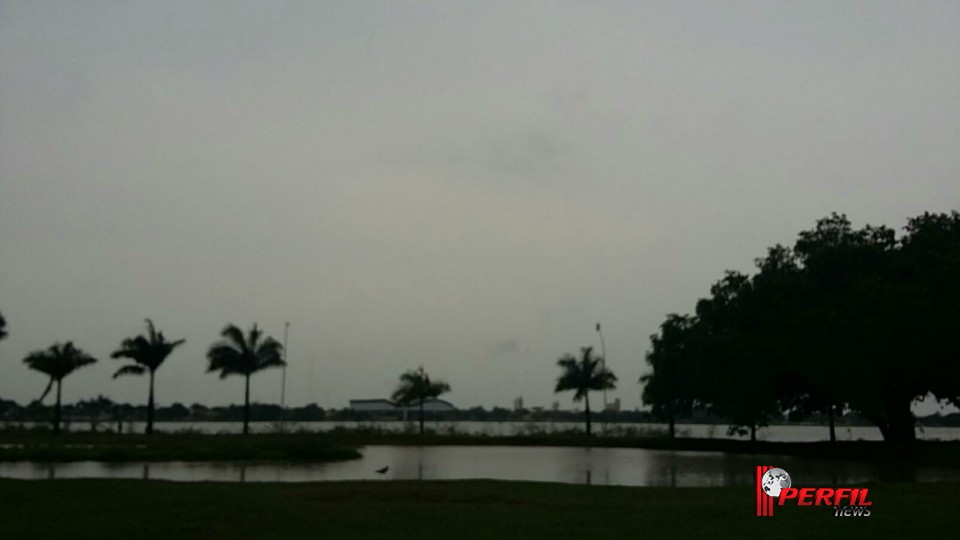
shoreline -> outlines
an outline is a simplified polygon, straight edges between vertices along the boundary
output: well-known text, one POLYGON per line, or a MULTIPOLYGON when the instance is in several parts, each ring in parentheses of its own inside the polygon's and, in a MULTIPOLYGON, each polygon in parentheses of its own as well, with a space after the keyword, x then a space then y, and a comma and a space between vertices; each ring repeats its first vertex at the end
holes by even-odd
POLYGON ((251 434, 247 436, 231 434, 157 433, 153 435, 76 432, 57 435, 41 431, 0 431, 0 462, 64 462, 87 461, 109 462, 222 461, 245 462, 327 462, 361 458, 363 446, 462 446, 630 448, 674 452, 712 452, 769 456, 791 456, 834 461, 886 462, 934 464, 941 466, 959 467, 960 441, 916 441, 908 443, 896 443, 880 441, 796 442, 745 441, 722 439, 614 436, 585 436, 581 434, 546 434, 503 436, 429 433, 425 435, 354 430, 336 430, 328 432, 251 434))

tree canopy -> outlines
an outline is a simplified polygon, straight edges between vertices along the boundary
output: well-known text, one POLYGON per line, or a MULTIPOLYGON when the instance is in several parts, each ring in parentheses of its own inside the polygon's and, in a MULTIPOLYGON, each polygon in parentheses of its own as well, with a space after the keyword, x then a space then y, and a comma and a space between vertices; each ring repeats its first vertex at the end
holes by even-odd
POLYGON ((174 349, 185 343, 184 339, 167 341, 162 332, 157 332, 151 319, 146 319, 148 334, 124 339, 119 349, 113 352, 111 357, 115 359, 123 358, 131 360, 135 363, 123 366, 114 373, 114 378, 124 375, 138 375, 148 372, 152 372, 159 368, 174 349))
POLYGON ((244 426, 243 430, 244 434, 249 433, 250 402, 250 378, 253 374, 272 367, 282 367, 286 365, 283 355, 283 345, 271 337, 263 337, 263 332, 255 323, 246 336, 237 326, 230 324, 221 331, 221 339, 213 344, 208 351, 207 356, 209 361, 208 372, 219 372, 222 379, 232 375, 240 375, 245 377, 244 426))
POLYGON ((146 319, 148 335, 139 335, 133 338, 124 339, 119 349, 113 352, 111 356, 116 359, 121 358, 131 359, 135 363, 124 365, 114 373, 113 378, 125 375, 141 375, 145 373, 149 373, 149 389, 146 433, 150 435, 153 431, 154 409, 154 373, 163 363, 173 350, 184 343, 184 339, 167 341, 162 332, 157 332, 151 319, 146 319))
POLYGON ((433 381, 421 365, 417 370, 408 370, 400 376, 400 381, 391 398, 397 403, 406 406, 413 404, 417 404, 419 408, 419 425, 420 435, 424 435, 424 414, 423 407, 425 400, 434 399, 451 390, 450 385, 444 381, 433 381))
POLYGON ((602 391, 600 390, 614 389, 617 378, 612 372, 603 365, 603 358, 593 356, 591 347, 582 347, 580 360, 570 354, 566 354, 556 362, 562 371, 556 382, 555 393, 573 390, 574 394, 573 400, 577 402, 585 400, 585 422, 587 435, 591 435, 591 421, 589 399, 589 392, 593 390, 602 391))
POLYGON ((79 368, 95 363, 97 360, 81 349, 75 347, 73 343, 69 341, 63 344, 55 344, 46 349, 30 353, 23 361, 29 368, 49 376, 49 383, 38 401, 43 401, 55 383, 57 387, 54 422, 54 431, 59 432, 61 412, 61 392, 63 379, 79 368))
POLYGON ((945 214, 926 214, 909 220, 900 238, 892 228, 868 225, 857 230, 844 215, 833 214, 818 221, 813 229, 800 233, 793 247, 775 246, 756 262, 757 271, 752 276, 730 271, 711 288, 710 296, 698 302, 692 315, 670 315, 652 339, 647 361, 653 371, 640 379, 646 384, 643 397, 657 415, 668 420, 697 407, 728 418, 735 428, 758 428, 776 415, 839 414, 849 409, 874 422, 887 440, 914 440, 913 403, 932 393, 935 399, 960 404, 960 334, 953 328, 960 315, 960 212, 945 214))

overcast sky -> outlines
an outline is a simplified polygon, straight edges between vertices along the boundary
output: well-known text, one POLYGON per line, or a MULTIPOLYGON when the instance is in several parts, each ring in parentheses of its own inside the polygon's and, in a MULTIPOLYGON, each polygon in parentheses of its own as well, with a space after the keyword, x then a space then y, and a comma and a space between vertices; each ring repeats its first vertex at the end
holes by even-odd
MULTIPOLYGON (((787 243, 831 211, 846 212, 854 222, 902 227, 909 216, 960 207, 960 2, 681 2, 375 2, 21 1, 0 1, 0 310, 8 320, 10 336, 0 344, 0 396, 24 402, 39 395, 47 381, 21 364, 27 352, 70 339, 102 360, 66 379, 63 398, 69 402, 102 394, 117 400, 144 402, 146 378, 109 379, 120 363, 108 357, 124 337, 143 332, 143 319, 150 316, 169 337, 188 339, 158 373, 158 402, 242 403, 243 381, 206 374, 205 352, 226 323, 259 324, 279 340, 289 320, 288 403, 344 407, 350 398, 388 397, 401 371, 421 365, 453 386, 448 399, 458 406, 509 406, 518 395, 529 405, 572 405, 570 395, 553 396, 557 357, 599 343, 594 324, 603 324, 610 366, 621 379, 615 396, 629 409, 637 407, 648 339, 669 312, 689 312, 727 268, 748 271, 773 243, 787 243)), ((280 371, 255 376, 251 392, 258 401, 279 400, 280 371)))

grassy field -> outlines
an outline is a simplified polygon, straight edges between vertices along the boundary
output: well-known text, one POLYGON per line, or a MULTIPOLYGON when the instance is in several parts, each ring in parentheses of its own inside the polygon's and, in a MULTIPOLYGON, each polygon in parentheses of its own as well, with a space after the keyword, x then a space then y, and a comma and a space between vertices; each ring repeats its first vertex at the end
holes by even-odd
POLYGON ((178 483, 110 480, 0 481, 0 538, 33 539, 268 539, 307 539, 330 538, 376 539, 563 538, 667 538, 674 539, 777 538, 908 539, 959 538, 960 528, 956 519, 957 483, 907 484, 872 485, 873 515, 866 518, 835 518, 827 507, 778 507, 773 518, 755 518, 753 488, 630 488, 485 481, 428 482, 344 482, 297 484, 178 483))

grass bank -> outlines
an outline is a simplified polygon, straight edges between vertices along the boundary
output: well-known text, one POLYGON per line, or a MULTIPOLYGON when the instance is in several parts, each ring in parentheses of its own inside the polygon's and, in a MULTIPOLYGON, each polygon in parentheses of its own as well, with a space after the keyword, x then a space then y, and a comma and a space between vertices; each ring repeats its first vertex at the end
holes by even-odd
POLYGON ((80 461, 126 462, 137 461, 327 461, 359 458, 356 448, 367 445, 555 446, 640 448, 660 450, 724 452, 734 454, 793 456, 834 461, 881 462, 959 467, 960 441, 917 441, 906 445, 879 441, 807 442, 796 443, 695 438, 676 438, 640 436, 585 436, 581 433, 524 434, 509 436, 431 432, 422 437, 415 433, 402 433, 363 428, 357 429, 339 429, 319 433, 305 432, 254 434, 245 436, 235 434, 159 433, 153 435, 77 432, 55 435, 47 431, 31 430, 0 430, 0 461, 35 461, 39 462, 80 461))
POLYGON ((305 484, 252 484, 182 483, 105 480, 0 481, 0 534, 7 539, 204 539, 301 539, 334 538, 395 540, 407 536, 421 540, 491 538, 609 538, 734 539, 768 537, 806 539, 957 538, 954 503, 959 483, 871 485, 872 516, 865 518, 834 518, 830 509, 810 507, 782 507, 770 518, 755 518, 753 488, 633 488, 485 481, 432 482, 340 482, 305 484))
POLYGON ((131 462, 188 461, 298 461, 323 462, 360 458, 360 453, 352 446, 310 434, 269 434, 249 436, 221 434, 215 435, 184 434, 118 435, 106 433, 75 433, 59 435, 40 432, 10 432, 0 434, 0 461, 64 462, 69 461, 131 462))

